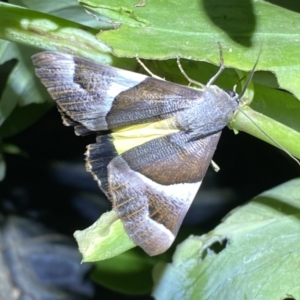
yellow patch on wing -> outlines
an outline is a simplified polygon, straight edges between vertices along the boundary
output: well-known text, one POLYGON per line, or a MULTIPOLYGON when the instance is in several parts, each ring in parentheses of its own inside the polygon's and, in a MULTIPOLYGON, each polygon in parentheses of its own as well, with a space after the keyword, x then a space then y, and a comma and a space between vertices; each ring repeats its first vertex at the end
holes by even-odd
POLYGON ((165 119, 160 121, 149 123, 139 124, 135 125, 125 126, 121 128, 113 130, 111 136, 116 150, 119 155, 126 151, 143 144, 151 140, 165 136, 171 134, 176 133, 180 131, 176 126, 173 118, 168 118, 170 119, 165 119))

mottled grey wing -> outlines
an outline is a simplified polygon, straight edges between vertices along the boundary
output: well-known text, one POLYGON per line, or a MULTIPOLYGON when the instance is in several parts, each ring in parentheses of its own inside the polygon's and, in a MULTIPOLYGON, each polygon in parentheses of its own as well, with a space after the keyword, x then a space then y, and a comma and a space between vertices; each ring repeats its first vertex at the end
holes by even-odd
POLYGON ((32 56, 33 62, 36 66, 36 73, 58 106, 65 125, 74 126, 77 133, 82 134, 89 131, 101 131, 126 125, 150 122, 170 117, 179 111, 189 107, 201 96, 202 91, 197 91, 190 88, 152 78, 136 73, 98 64, 72 55, 53 52, 42 52, 32 56))
POLYGON ((36 66, 36 74, 40 79, 57 105, 64 118, 65 125, 69 125, 76 126, 76 124, 80 124, 92 131, 108 130, 108 126, 105 120, 106 115, 110 110, 115 97, 121 92, 139 83, 144 80, 146 76, 139 74, 105 66, 67 54, 52 52, 41 52, 32 57, 33 62, 36 66))

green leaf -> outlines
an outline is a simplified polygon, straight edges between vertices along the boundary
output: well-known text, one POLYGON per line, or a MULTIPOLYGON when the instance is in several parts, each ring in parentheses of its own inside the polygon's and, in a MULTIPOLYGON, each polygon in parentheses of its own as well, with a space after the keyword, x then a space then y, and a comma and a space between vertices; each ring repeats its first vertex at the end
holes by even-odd
POLYGON ((223 222, 212 231, 200 237, 192 236, 176 248, 172 264, 161 264, 157 266, 154 273, 155 285, 153 296, 157 299, 246 299, 283 299, 289 295, 295 299, 300 298, 300 285, 296 275, 298 267, 300 251, 299 245, 300 233, 300 179, 295 179, 274 188, 261 194, 245 205, 231 212, 223 222))
POLYGON ((231 121, 230 126, 236 130, 244 131, 273 145, 284 151, 290 155, 300 158, 300 149, 299 145, 300 139, 300 132, 292 129, 277 121, 264 115, 257 112, 248 107, 245 107, 242 109, 243 113, 240 113, 231 121))
MULTIPOLYGON (((138 295, 150 293, 153 285, 152 274, 153 267, 160 261, 170 261, 175 249, 177 243, 181 242, 187 238, 191 233, 199 233, 199 229, 185 227, 180 230, 176 239, 176 243, 165 253, 154 257, 150 257, 141 249, 137 247, 123 253, 115 257, 116 253, 110 253, 117 248, 123 251, 128 249, 120 249, 124 242, 124 238, 128 239, 126 233, 117 232, 114 228, 114 221, 111 225, 101 217, 98 222, 104 226, 102 227, 98 224, 92 225, 91 228, 95 235, 89 234, 89 228, 81 232, 83 238, 79 238, 76 232, 76 236, 80 249, 84 257, 88 257, 89 247, 85 249, 83 244, 85 240, 89 240, 88 244, 92 244, 96 255, 94 257, 90 256, 91 261, 103 259, 95 263, 95 268, 92 274, 92 279, 106 288, 125 294, 134 295, 138 295), (110 247, 106 246, 105 238, 113 240, 110 247), (102 228, 107 226, 109 234, 103 234, 102 228), (110 256, 114 257, 105 259, 110 256), (100 253, 97 256, 96 252, 100 253)), ((118 225, 123 226, 120 221, 118 225)))
POLYGON ((72 0, 68 0, 58 1, 54 3, 50 1, 44 0, 9 0, 8 2, 15 5, 25 7, 29 9, 41 12, 46 13, 65 19, 78 23, 94 28, 109 24, 107 23, 104 24, 99 22, 96 18, 90 16, 86 12, 80 5, 78 5, 77 1, 72 0))
POLYGON ((1 150, 5 153, 7 153, 15 155, 21 155, 21 154, 25 155, 26 154, 22 152, 20 148, 13 144, 5 143, 7 144, 2 144, 1 148, 2 148, 1 150))
POLYGON ((111 289, 120 293, 132 295, 140 295, 150 293, 153 285, 151 273, 154 266, 157 262, 158 258, 149 257, 140 249, 136 248, 116 257, 95 263, 95 268, 92 274, 92 279, 106 288, 111 289))
POLYGON ((136 246, 130 239, 124 230, 123 224, 114 211, 110 211, 110 212, 102 214, 100 218, 92 225, 84 230, 75 232, 74 235, 79 247, 79 251, 80 251, 83 257, 83 262, 90 262, 102 260, 110 258, 118 255, 136 246))
POLYGON ((222 1, 213 0, 165 1, 154 0, 141 7, 135 6, 132 0, 120 0, 112 2, 108 0, 83 0, 79 2, 96 11, 121 23, 120 27, 116 30, 102 32, 98 35, 99 39, 109 45, 116 55, 124 57, 134 57, 137 53, 141 58, 162 59, 180 56, 189 59, 210 61, 218 65, 219 57, 217 42, 220 42, 224 51, 224 60, 226 66, 248 71, 252 68, 262 47, 261 55, 258 66, 258 70, 269 70, 275 73, 280 87, 292 92, 299 100, 300 96, 300 87, 296 79, 300 71, 300 65, 298 57, 299 47, 297 42, 300 38, 300 21, 299 14, 285 9, 265 1, 236 0, 222 1), (280 25, 273 20, 277 20, 280 15, 280 25), (276 47, 276 55, 274 55, 274 47, 276 47))
POLYGON ((115 64, 121 67, 126 65, 129 69, 131 64, 128 65, 128 60, 120 59, 116 58, 111 55, 110 50, 105 44, 95 39, 95 34, 99 31, 90 27, 51 15, 35 11, 5 3, 0 2, 0 38, 11 41, 46 50, 55 50, 69 53, 95 61, 104 64, 115 64))
POLYGON ((33 123, 53 105, 52 102, 46 100, 47 94, 44 88, 37 89, 36 87, 39 83, 34 74, 34 72, 30 57, 34 52, 32 49, 12 43, 6 41, 0 40, 0 64, 6 63, 11 65, 2 76, 7 77, 7 81, 3 85, 0 104, 0 138, 9 136, 27 127, 33 123), (27 106, 29 105, 36 106, 42 109, 32 110, 28 111, 27 106), (14 59, 14 63, 9 63, 14 59), (30 114, 25 114, 26 111, 30 114), (17 113, 22 111, 22 113, 17 113))

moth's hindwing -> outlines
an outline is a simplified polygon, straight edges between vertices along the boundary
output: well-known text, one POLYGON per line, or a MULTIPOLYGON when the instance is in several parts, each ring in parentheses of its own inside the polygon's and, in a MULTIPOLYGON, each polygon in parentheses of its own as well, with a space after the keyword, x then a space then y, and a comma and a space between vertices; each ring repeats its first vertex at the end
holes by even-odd
POLYGON ((150 255, 157 255, 167 250, 173 242, 184 217, 192 202, 209 165, 219 139, 220 132, 199 140, 189 141, 188 136, 183 132, 179 132, 159 138, 150 141, 118 155, 113 145, 113 140, 102 136, 97 144, 90 145, 87 154, 87 162, 88 168, 107 194, 124 225, 125 230, 134 242, 141 247, 150 255), (116 154, 113 158, 108 155, 112 153, 116 154))

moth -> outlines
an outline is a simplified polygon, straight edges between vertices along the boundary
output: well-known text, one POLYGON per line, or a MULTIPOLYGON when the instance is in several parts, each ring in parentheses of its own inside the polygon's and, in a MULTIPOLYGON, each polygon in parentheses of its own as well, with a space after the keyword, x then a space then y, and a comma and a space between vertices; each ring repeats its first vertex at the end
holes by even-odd
POLYGON ((32 57, 37 75, 57 105, 65 126, 73 126, 77 135, 96 133, 96 143, 87 146, 86 157, 86 167, 110 201, 122 222, 125 230, 134 243, 151 256, 165 252, 171 245, 188 210, 202 182, 216 148, 222 130, 227 124, 238 105, 239 96, 233 91, 227 92, 214 85, 209 84, 200 90, 112 67, 103 65, 70 55, 54 52, 41 52, 32 57))

